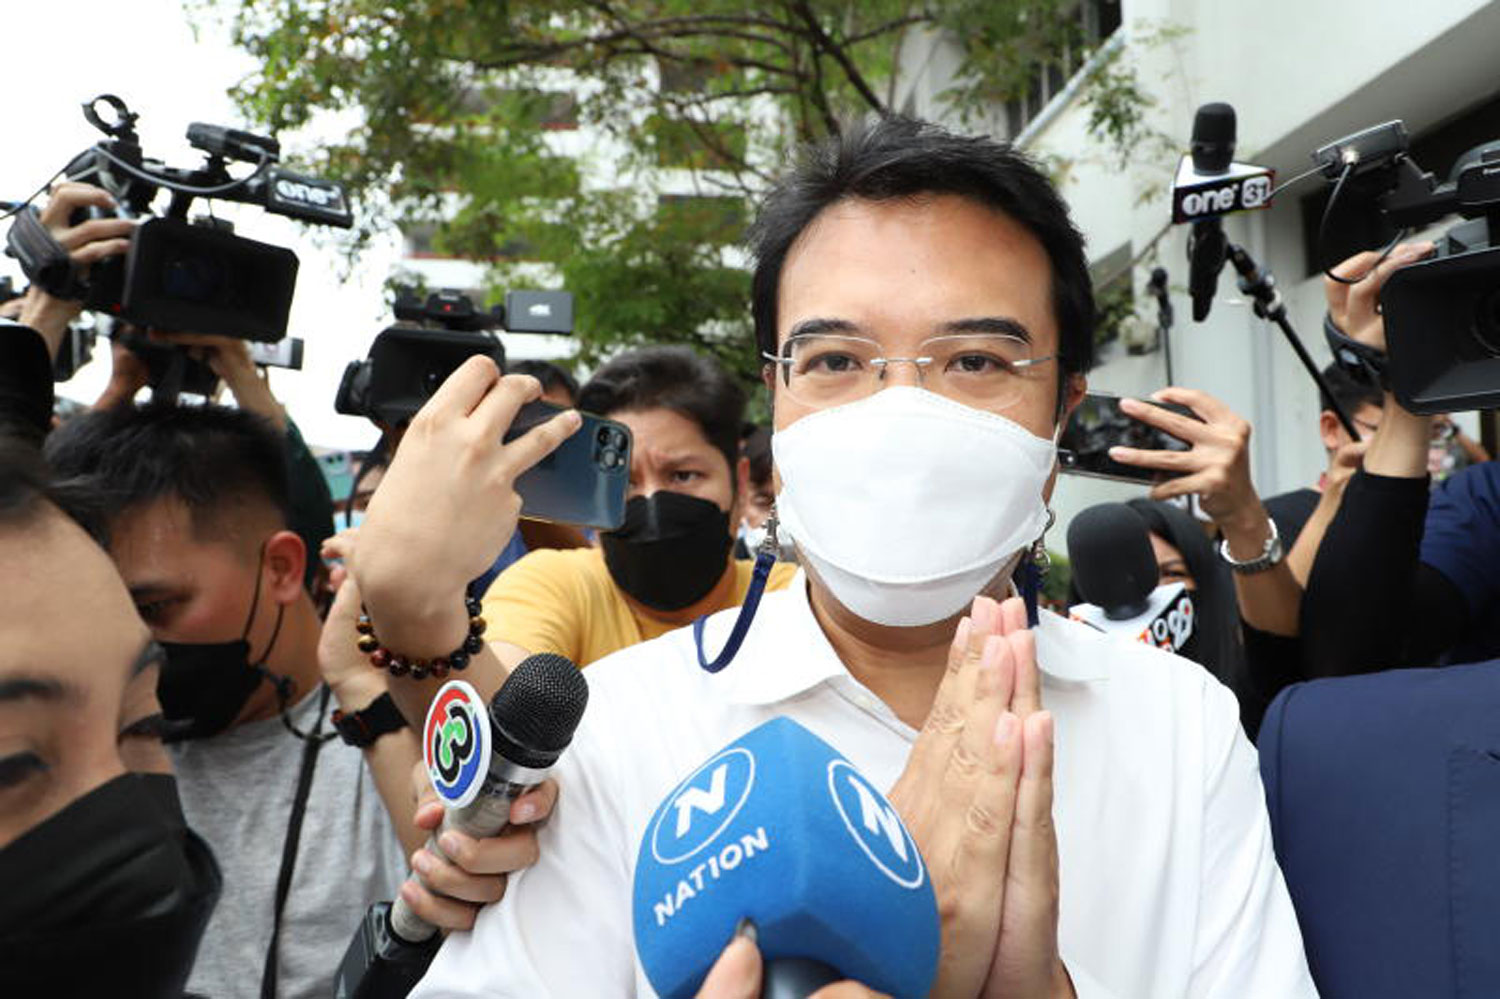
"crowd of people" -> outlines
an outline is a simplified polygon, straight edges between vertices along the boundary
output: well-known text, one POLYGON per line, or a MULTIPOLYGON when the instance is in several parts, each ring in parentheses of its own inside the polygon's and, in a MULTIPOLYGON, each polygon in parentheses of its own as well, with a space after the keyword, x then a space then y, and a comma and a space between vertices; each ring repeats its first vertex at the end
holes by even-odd
MULTIPOLYGON (((237 405, 137 403, 146 376, 119 346, 109 387, 90 411, 55 420, 52 360, 80 305, 33 286, 0 322, 0 562, 13 584, 0 627, 0 982, 78 994, 328 997, 343 952, 371 904, 398 898, 448 936, 413 996, 652 996, 636 958, 630 911, 637 846, 662 796, 726 741, 773 717, 790 717, 826 740, 887 793, 923 854, 937 900, 942 947, 933 997, 1231 997, 1479 995, 1500 989, 1487 926, 1500 886, 1487 841, 1500 825, 1489 720, 1500 617, 1500 472, 1449 424, 1405 411, 1373 373, 1332 366, 1319 426, 1329 465, 1314 487, 1262 499, 1251 480, 1248 423, 1206 392, 1171 386, 1153 396, 1192 415, 1126 399, 1125 412, 1186 442, 1181 452, 1114 448, 1114 460, 1165 474, 1133 507, 1150 534, 1162 581, 1187 584, 1199 616, 1192 662, 1037 608, 1060 426, 1083 396, 1093 351, 1094 298, 1082 238, 1045 175, 1007 145, 887 116, 805 149, 765 198, 749 236, 756 267, 748 297, 772 426, 746 425, 746 392, 718 361, 679 345, 623 350, 580 384, 554 365, 466 360, 406 426, 383 426, 348 495, 332 496, 316 461, 239 339, 150 331, 212 367, 237 405), (519 661, 545 651, 585 667, 590 707, 552 778, 516 799, 506 828, 487 838, 447 829, 421 763, 420 727, 450 665, 489 698, 519 661), (623 526, 596 532, 524 519, 516 481, 579 428, 578 410, 623 423, 633 438, 623 526), (516 412, 540 397, 571 409, 506 442, 516 412), (751 561, 763 549, 784 556, 762 579, 751 561), (1175 504, 1192 496, 1206 523, 1175 504)), ((1382 351, 1381 284, 1432 246, 1412 243, 1383 258, 1356 256, 1328 286, 1331 323, 1382 351)), ((110 195, 67 182, 52 189, 40 217, 80 270, 126 250, 130 223, 78 215, 110 195)), ((762 968, 753 931, 728 938, 700 999, 760 996, 762 968)), ((818 999, 874 997, 864 982, 840 981, 818 999)))

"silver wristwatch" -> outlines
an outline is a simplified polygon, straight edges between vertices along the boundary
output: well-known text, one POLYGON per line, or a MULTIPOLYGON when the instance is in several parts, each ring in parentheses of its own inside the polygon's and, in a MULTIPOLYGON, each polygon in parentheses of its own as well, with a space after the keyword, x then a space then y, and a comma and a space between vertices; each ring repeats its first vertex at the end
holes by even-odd
POLYGON ((1285 553, 1274 519, 1268 518, 1270 536, 1265 543, 1262 553, 1258 557, 1243 561, 1235 559, 1229 552, 1227 540, 1221 539, 1217 545, 1218 554, 1236 573, 1247 574, 1255 574, 1269 570, 1282 561, 1285 553))

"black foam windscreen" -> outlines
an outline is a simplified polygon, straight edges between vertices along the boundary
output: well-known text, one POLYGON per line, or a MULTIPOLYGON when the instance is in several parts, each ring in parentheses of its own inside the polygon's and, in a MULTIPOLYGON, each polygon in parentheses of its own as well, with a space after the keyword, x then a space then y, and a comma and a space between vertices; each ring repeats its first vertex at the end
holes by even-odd
POLYGON ((1236 116, 1233 107, 1227 103, 1218 102, 1201 105, 1195 115, 1190 149, 1195 170, 1201 174, 1212 174, 1225 172, 1232 161, 1236 142, 1236 116))
POLYGON ((1067 533, 1068 554, 1075 584, 1085 601, 1098 605, 1110 619, 1133 617, 1145 611, 1149 599, 1158 582, 1159 572, 1145 521, 1124 503, 1103 503, 1086 509, 1073 519, 1067 533))
POLYGON ((538 653, 528 657, 517 666, 491 700, 489 708, 493 729, 500 741, 526 758, 512 760, 523 765, 541 768, 552 765, 570 742, 587 706, 589 690, 581 670, 567 657, 550 653, 538 653))

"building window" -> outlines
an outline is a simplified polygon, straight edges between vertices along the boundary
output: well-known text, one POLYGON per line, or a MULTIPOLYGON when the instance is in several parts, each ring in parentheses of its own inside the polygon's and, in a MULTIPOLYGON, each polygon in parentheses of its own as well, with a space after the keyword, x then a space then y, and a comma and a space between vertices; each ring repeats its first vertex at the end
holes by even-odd
POLYGON ((1009 135, 1013 138, 1021 133, 1051 101, 1065 90, 1068 83, 1087 61, 1088 57, 1122 25, 1122 0, 1083 0, 1075 10, 1078 45, 1068 47, 1060 58, 1035 66, 1030 75, 1024 95, 1004 102, 1005 118, 1009 135))

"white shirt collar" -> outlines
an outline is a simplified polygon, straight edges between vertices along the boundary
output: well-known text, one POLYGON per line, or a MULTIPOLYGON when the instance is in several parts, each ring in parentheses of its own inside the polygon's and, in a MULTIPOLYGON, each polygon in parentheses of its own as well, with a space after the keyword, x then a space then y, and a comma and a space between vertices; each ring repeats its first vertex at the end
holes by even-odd
MULTIPOLYGON (((730 703, 745 705, 768 705, 794 698, 831 679, 850 675, 811 611, 806 572, 799 571, 785 590, 766 594, 733 662, 725 669, 730 703)), ((1107 649, 1098 646, 1106 637, 1044 610, 1036 634, 1039 667, 1044 676, 1055 681, 1082 683, 1106 679, 1107 649)), ((740 609, 736 607, 717 613, 708 620, 703 635, 704 654, 711 657, 722 649, 740 609)))

